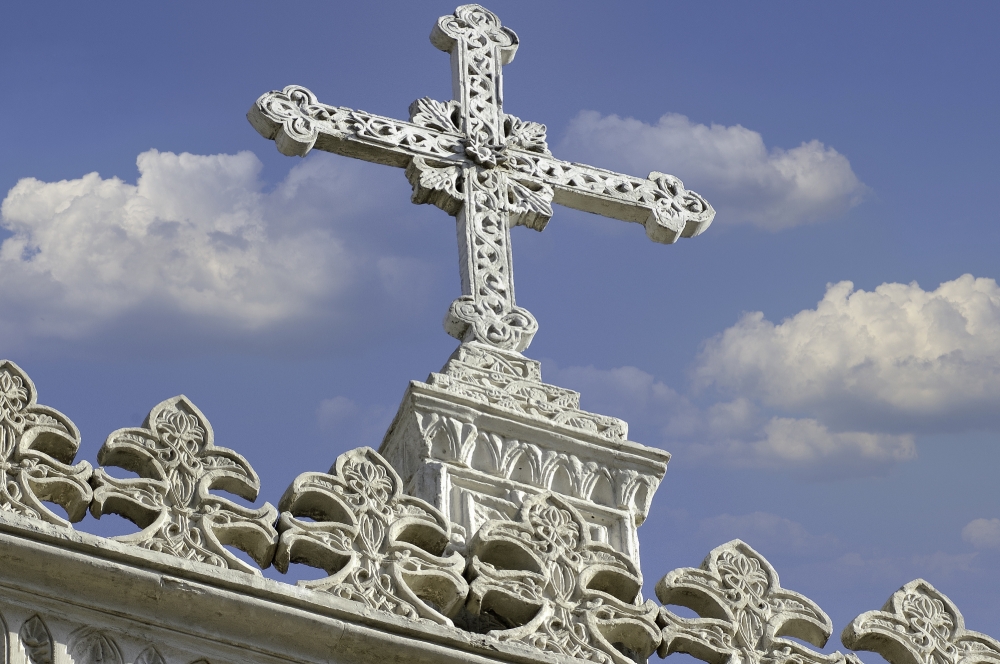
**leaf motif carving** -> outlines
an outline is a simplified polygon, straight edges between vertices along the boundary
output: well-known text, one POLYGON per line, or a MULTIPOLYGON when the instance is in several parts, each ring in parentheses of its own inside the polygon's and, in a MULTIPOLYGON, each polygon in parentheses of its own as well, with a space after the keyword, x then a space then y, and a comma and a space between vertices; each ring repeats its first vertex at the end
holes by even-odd
POLYGON ((508 178, 508 190, 507 207, 510 213, 512 225, 522 225, 540 231, 546 226, 553 213, 551 205, 554 193, 551 187, 545 184, 534 183, 527 180, 523 182, 508 178))
POLYGON ((38 404, 35 386, 26 373, 12 361, 0 360, 0 509, 67 527, 85 516, 92 494, 88 481, 93 470, 87 461, 71 466, 80 444, 80 432, 67 417, 55 410, 38 404), (44 505, 46 501, 58 504, 66 510, 68 520, 61 517, 44 505))
POLYGON ((52 664, 53 658, 53 641, 50 633, 43 620, 36 614, 23 623, 19 631, 19 637, 30 664, 52 664))
POLYGON ((70 636, 69 650, 76 664, 123 664, 123 659, 119 648, 112 637, 101 631, 89 628, 84 628, 70 636))
POLYGON ((460 105, 456 101, 441 102, 426 97, 415 100, 409 107, 410 121, 415 124, 427 128, 445 132, 459 133, 461 129, 459 117, 460 105))
POLYGON ((135 664, 166 664, 166 662, 154 646, 151 645, 142 651, 136 660, 135 664))
POLYGON ((100 463, 136 472, 140 478, 117 479, 100 468, 93 476, 94 498, 89 510, 97 518, 108 512, 118 514, 137 524, 142 530, 135 534, 114 538, 119 541, 170 555, 255 574, 261 574, 227 550, 224 545, 231 545, 246 552, 263 568, 270 563, 278 538, 273 525, 278 512, 268 503, 255 511, 209 492, 219 488, 249 500, 256 499, 260 479, 244 458, 232 450, 215 446, 211 425, 198 408, 182 395, 160 403, 152 409, 141 428, 121 429, 111 433, 97 454, 100 463))

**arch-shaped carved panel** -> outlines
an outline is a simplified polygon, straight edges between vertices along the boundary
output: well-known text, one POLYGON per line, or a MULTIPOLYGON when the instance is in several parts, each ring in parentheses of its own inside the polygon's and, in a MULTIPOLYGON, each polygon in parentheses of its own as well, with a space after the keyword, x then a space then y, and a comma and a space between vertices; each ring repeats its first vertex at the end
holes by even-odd
POLYGON ((19 638, 29 664, 53 664, 53 642, 51 634, 41 617, 36 614, 23 623, 19 631, 19 638))
POLYGON ((71 635, 68 649, 73 658, 75 664, 123 664, 123 657, 117 644, 111 636, 102 631, 90 628, 82 628, 71 635))

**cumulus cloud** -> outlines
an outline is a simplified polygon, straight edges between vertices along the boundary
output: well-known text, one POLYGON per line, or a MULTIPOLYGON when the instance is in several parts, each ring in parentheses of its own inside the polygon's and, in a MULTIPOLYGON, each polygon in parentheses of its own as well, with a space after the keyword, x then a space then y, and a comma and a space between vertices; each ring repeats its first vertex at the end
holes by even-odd
POLYGON ((768 148, 759 133, 739 125, 731 126, 697 124, 680 114, 665 114, 655 125, 614 115, 603 116, 593 111, 583 111, 572 120, 560 149, 573 159, 639 175, 655 170, 669 172, 681 177, 686 185, 706 196, 718 210, 720 223, 749 223, 761 228, 776 230, 836 217, 861 201, 867 190, 854 173, 846 157, 815 139, 790 149, 768 148))
POLYGON ((602 370, 592 366, 559 368, 547 362, 546 377, 582 393, 581 402, 584 407, 626 419, 639 436, 655 436, 646 443, 659 444, 687 460, 741 467, 798 471, 802 477, 827 480, 851 476, 881 475, 896 464, 917 457, 913 435, 832 430, 815 418, 794 418, 769 415, 750 399, 742 397, 702 407, 646 372, 631 366, 602 370))
POLYGON ((26 177, 10 190, 0 208, 0 224, 12 234, 0 246, 0 339, 6 348, 40 338, 77 339, 92 337, 113 328, 135 327, 140 320, 153 320, 164 333, 195 327, 209 328, 222 338, 325 318, 326 327, 351 315, 349 287, 361 279, 374 286, 376 301, 392 296, 402 282, 415 287, 427 280, 425 266, 406 256, 373 254, 350 228, 350 222, 378 205, 357 174, 357 167, 328 159, 310 159, 296 166, 274 190, 268 192, 259 178, 261 163, 250 151, 232 155, 202 155, 162 153, 152 150, 138 156, 139 178, 135 185, 92 173, 77 179, 49 183, 26 177))
MULTIPOLYGON (((965 275, 926 292, 917 284, 884 283, 873 291, 855 290, 851 281, 831 285, 815 309, 804 310, 778 324, 766 320, 761 312, 750 313, 704 346, 695 371, 696 383, 751 397, 766 406, 811 414, 831 425, 911 432, 917 425, 951 431, 995 425, 1000 408, 1000 290, 995 280, 965 275)), ((864 448, 869 444, 859 439, 854 443, 864 448)))
POLYGON ((963 529, 961 534, 963 540, 970 543, 978 549, 993 549, 1000 550, 1000 519, 996 518, 988 519, 982 518, 978 518, 967 524, 963 529))

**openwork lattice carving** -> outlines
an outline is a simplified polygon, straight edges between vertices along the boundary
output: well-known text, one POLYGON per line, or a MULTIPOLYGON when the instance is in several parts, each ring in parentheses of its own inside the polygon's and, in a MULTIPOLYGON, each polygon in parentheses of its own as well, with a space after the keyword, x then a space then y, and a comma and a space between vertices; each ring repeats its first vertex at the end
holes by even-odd
POLYGON ((831 620, 816 604, 801 594, 780 587, 777 573, 767 560, 742 541, 734 540, 712 550, 699 568, 683 568, 672 571, 657 584, 656 593, 662 604, 686 606, 699 614, 700 618, 682 618, 663 606, 660 617, 663 628, 663 640, 658 653, 664 657, 674 652, 686 653, 711 664, 741 662, 745 664, 831 664, 849 662, 861 664, 855 657, 838 652, 828 655, 816 652, 796 642, 780 637, 789 636, 823 647, 832 632, 831 620))
POLYGON ((111 434, 98 452, 98 461, 104 466, 115 466, 137 473, 139 478, 118 479, 98 468, 93 475, 94 497, 90 512, 98 518, 105 513, 119 514, 142 528, 141 532, 115 538, 119 541, 152 550, 221 567, 261 574, 225 548, 228 544, 244 551, 264 569, 271 562, 277 540, 277 533, 273 526, 278 511, 268 503, 258 509, 251 509, 210 493, 211 489, 221 489, 251 501, 256 499, 260 486, 259 477, 243 457, 231 450, 215 446, 212 427, 201 411, 183 395, 162 402, 152 409, 141 427, 120 429, 111 434))
POLYGON ((876 652, 892 664, 1000 664, 1000 642, 984 634, 965 629, 963 616, 950 599, 924 580, 919 579, 909 582, 892 595, 880 611, 869 611, 855 618, 844 631, 841 638, 844 645, 852 649, 876 652))
POLYGON ((27 374, 11 361, 0 359, 0 509, 65 526, 84 518, 91 498, 91 490, 88 484, 92 469, 88 462, 72 464, 80 443, 79 430, 65 415, 49 407, 38 405, 35 386, 27 374), (44 506, 43 500, 59 504, 67 513, 68 521, 44 506))
POLYGON ((449 522, 442 514, 424 501, 403 494, 399 475, 379 454, 370 448, 360 448, 339 456, 329 473, 308 473, 298 476, 279 502, 282 512, 279 527, 282 533, 274 564, 283 573, 290 563, 301 563, 324 569, 330 576, 316 581, 300 582, 303 586, 364 604, 370 608, 412 618, 452 624, 448 617, 460 608, 468 587, 462 575, 466 562, 459 553, 445 553, 451 535, 449 522))
POLYGON ((657 647, 660 637, 656 622, 657 609, 651 601, 640 603, 641 574, 626 556, 590 539, 588 525, 576 509, 555 494, 544 493, 525 500, 517 521, 490 521, 482 527, 469 544, 471 556, 468 571, 471 582, 468 607, 475 614, 487 614, 507 629, 495 629, 489 634, 503 641, 518 641, 545 651, 596 662, 630 664, 636 659, 646 659, 657 647))
POLYGON ((555 159, 548 150, 545 125, 522 120, 503 112, 502 68, 512 61, 519 43, 515 32, 501 25, 498 16, 478 5, 464 5, 438 20, 431 34, 432 44, 451 55, 454 101, 442 102, 422 97, 411 105, 409 123, 346 108, 321 104, 309 90, 295 85, 260 96, 247 117, 260 134, 274 141, 282 154, 303 156, 314 148, 404 168, 413 189, 413 202, 434 204, 457 218, 463 295, 453 302, 444 323, 447 332, 463 341, 478 341, 497 348, 519 351, 527 348, 538 326, 532 314, 515 303, 509 229, 516 224, 542 231, 552 214, 552 202, 644 225, 649 238, 666 244, 702 233, 714 219, 714 210, 701 196, 686 189, 678 178, 654 171, 645 179, 555 159))

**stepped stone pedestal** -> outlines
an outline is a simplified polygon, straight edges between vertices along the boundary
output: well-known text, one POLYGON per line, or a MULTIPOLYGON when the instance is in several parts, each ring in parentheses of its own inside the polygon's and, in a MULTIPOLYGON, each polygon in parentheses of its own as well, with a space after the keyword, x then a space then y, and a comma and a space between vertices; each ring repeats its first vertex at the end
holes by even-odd
POLYGON ((499 350, 473 341, 459 346, 440 373, 432 373, 426 382, 412 381, 379 451, 402 476, 408 494, 427 500, 451 519, 458 547, 488 520, 513 520, 526 497, 551 490, 579 510, 588 523, 591 538, 627 555, 639 567, 638 529, 647 515, 652 497, 666 471, 670 453, 627 440, 627 423, 616 418, 586 412, 579 408, 579 393, 541 382, 540 363, 516 352, 499 350))

